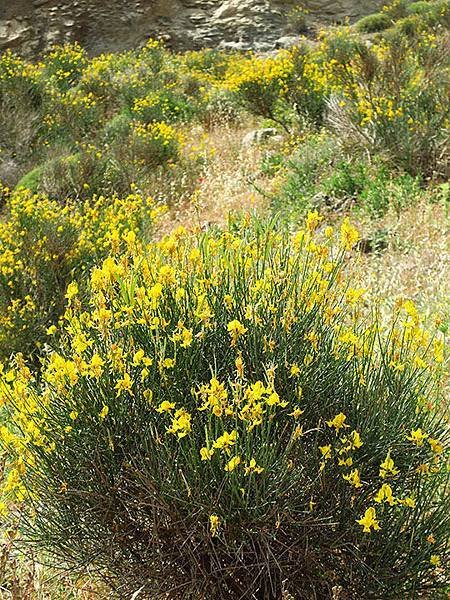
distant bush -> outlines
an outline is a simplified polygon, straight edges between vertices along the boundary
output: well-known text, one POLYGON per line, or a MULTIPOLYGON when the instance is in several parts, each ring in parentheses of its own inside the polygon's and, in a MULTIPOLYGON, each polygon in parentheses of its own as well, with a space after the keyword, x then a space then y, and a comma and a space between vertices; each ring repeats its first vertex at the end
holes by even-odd
POLYGON ((41 109, 43 98, 43 92, 40 80, 40 69, 39 65, 28 64, 21 58, 15 55, 9 50, 0 55, 0 163, 11 161, 19 165, 28 165, 40 143, 41 109))
POLYGON ((308 19, 309 11, 301 6, 297 6, 288 13, 288 19, 289 29, 294 33, 299 34, 303 34, 307 32, 308 28, 308 19))
POLYGON ((383 13, 376 13, 362 18, 355 23, 355 27, 359 32, 366 33, 372 33, 382 31, 388 28, 392 23, 392 21, 387 14, 383 13))
MULTIPOLYGON (((335 89, 328 101, 328 122, 343 142, 355 146, 364 147, 375 153, 387 153, 395 163, 413 175, 445 177, 447 168, 445 162, 448 146, 446 126, 449 116, 449 109, 447 100, 448 72, 446 65, 445 38, 439 38, 433 34, 410 41, 402 33, 397 32, 372 46, 355 45, 355 51, 349 61, 344 63, 337 59, 329 73, 329 84, 335 89)), ((337 41, 335 37, 330 41, 334 56, 337 41)))
POLYGON ((388 16, 392 20, 396 20, 407 16, 408 10, 408 6, 412 0, 392 0, 384 6, 382 10, 384 14, 388 16))
POLYGON ((83 70, 87 63, 87 57, 85 52, 78 43, 64 45, 54 49, 46 55, 43 65, 43 77, 48 79, 60 92, 66 91, 77 83, 81 77, 83 70))
POLYGON ((276 57, 264 58, 254 55, 241 57, 231 63, 224 79, 224 87, 233 93, 243 106, 253 114, 273 121, 281 125, 284 129, 289 130, 286 122, 280 115, 279 110, 280 104, 288 90, 287 83, 292 74, 293 64, 289 52, 279 53, 276 57))
POLYGON ((291 51, 292 69, 291 74, 287 82, 286 98, 293 108, 297 115, 300 127, 303 128, 311 126, 318 128, 323 125, 326 106, 327 91, 322 69, 319 58, 307 47, 299 45, 291 51))
POLYGON ((129 238, 130 253, 109 258, 91 272, 91 301, 81 309, 76 286, 67 287, 66 344, 46 358, 40 386, 18 356, 15 369, 5 370, 1 386, 6 424, 1 429, 1 443, 9 455, 8 475, 2 487, 5 498, 30 499, 30 517, 23 516, 31 543, 50 550, 56 559, 75 569, 89 565, 106 573, 123 598, 137 592, 152 598, 280 599, 285 591, 297 598, 329 598, 337 588, 350 598, 412 598, 423 592, 444 591, 449 582, 445 569, 449 556, 450 500, 446 490, 450 476, 444 459, 450 443, 448 426, 436 388, 443 359, 443 341, 427 333, 412 301, 401 302, 387 330, 373 317, 365 318, 366 291, 349 285, 344 274, 345 254, 357 243, 359 235, 347 219, 342 225, 338 248, 331 227, 319 232, 321 216, 309 212, 304 229, 292 235, 248 218, 230 223, 228 230, 191 237, 182 229, 137 254, 129 238))
POLYGON ((172 127, 162 122, 145 125, 134 122, 129 140, 130 146, 130 152, 133 159, 139 163, 147 165, 151 167, 156 167, 168 162, 174 162, 178 157, 182 140, 182 136, 172 127))
POLYGON ((413 15, 417 14, 422 15, 432 11, 436 3, 428 0, 418 0, 420 1, 410 3, 406 8, 406 13, 409 15, 413 15))

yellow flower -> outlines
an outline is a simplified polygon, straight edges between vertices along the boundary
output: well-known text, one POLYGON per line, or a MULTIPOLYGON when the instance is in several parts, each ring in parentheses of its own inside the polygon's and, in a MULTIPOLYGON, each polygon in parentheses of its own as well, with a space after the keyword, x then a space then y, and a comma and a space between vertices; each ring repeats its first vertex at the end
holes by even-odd
POLYGON ((403 499, 399 499, 398 501, 400 505, 401 504, 410 508, 414 508, 416 507, 416 503, 415 499, 409 496, 403 499))
POLYGON ((231 310, 233 305, 233 300, 231 295, 227 294, 226 294, 223 299, 225 305, 228 310, 231 310))
POLYGON ((431 534, 427 536, 426 541, 430 544, 435 544, 436 542, 436 540, 433 534, 431 534))
POLYGON ((444 342, 441 340, 435 340, 433 346, 433 354, 436 362, 439 363, 443 363, 444 359, 444 342))
POLYGON ((231 346, 235 346, 237 341, 239 337, 245 334, 247 330, 238 320, 231 320, 227 326, 227 330, 230 335, 232 339, 231 346))
POLYGON ((383 484, 379 490, 373 500, 378 503, 386 502, 392 506, 396 504, 396 500, 393 496, 393 492, 391 486, 388 484, 383 484))
POLYGON ((395 467, 393 459, 391 457, 391 451, 389 450, 387 454, 386 458, 380 465, 380 469, 379 474, 381 478, 385 478, 389 476, 394 476, 398 474, 399 470, 395 467))
POLYGON ((242 354, 239 354, 235 361, 235 364, 237 372, 237 375, 241 380, 244 376, 244 363, 242 358, 242 354))
POLYGON ((210 532, 212 537, 216 537, 221 522, 220 519, 217 515, 213 514, 214 515, 210 515, 209 519, 210 523, 210 532))
POLYGON ((46 333, 48 335, 54 335, 57 331, 57 327, 55 325, 51 325, 51 326, 47 328, 46 333))
POLYGON ((300 369, 297 363, 293 363, 291 366, 290 370, 290 374, 292 377, 296 377, 299 375, 300 371, 300 369))
POLYGON ((129 374, 125 371, 123 378, 119 380, 115 386, 115 388, 117 391, 117 396, 121 396, 122 392, 127 391, 132 395, 133 395, 132 390, 132 381, 129 374))
POLYGON ((225 431, 213 444, 213 448, 221 450, 225 450, 227 453, 229 450, 236 443, 237 437, 237 432, 238 431, 234 430, 230 433, 225 431))
POLYGON ((203 461, 210 460, 214 453, 214 451, 212 448, 211 450, 206 447, 202 447, 200 450, 200 454, 202 462, 203 461))
POLYGON ((166 401, 161 402, 161 403, 157 409, 156 409, 158 413, 161 413, 170 412, 175 408, 176 404, 176 403, 165 400, 166 401))
POLYGON ((319 449, 321 453, 325 460, 327 460, 331 458, 331 449, 332 451, 331 445, 328 445, 324 446, 319 446, 319 449))
POLYGON ((411 441, 415 444, 415 445, 419 447, 423 445, 424 440, 428 438, 428 434, 423 433, 420 427, 416 430, 412 430, 411 435, 406 438, 411 441))
POLYGON ((181 408, 176 411, 170 428, 167 429, 167 432, 178 436, 179 440, 190 433, 191 429, 191 415, 183 408, 181 408))
POLYGON ((253 457, 248 465, 244 469, 244 474, 247 476, 252 473, 256 473, 259 474, 263 472, 264 468, 257 465, 256 461, 253 457))
POLYGON ((376 511, 374 507, 369 507, 365 512, 364 517, 356 521, 359 525, 363 526, 363 532, 367 533, 371 533, 371 527, 375 531, 379 530, 380 528, 379 524, 376 518, 376 511))
POLYGON ((99 414, 99 418, 102 420, 104 420, 107 416, 109 412, 109 408, 107 405, 103 405, 102 409, 99 414))
POLYGON ((166 369, 170 369, 174 367, 175 365, 175 359, 170 358, 166 358, 162 361, 161 366, 166 369))
POLYGON ((347 481, 356 488, 358 488, 363 487, 361 483, 358 469, 354 469, 347 475, 343 474, 343 479, 347 481))
POLYGON ((192 330, 184 328, 183 329, 181 335, 181 347, 186 348, 187 348, 192 345, 193 338, 193 334, 192 330))
POLYGON ((306 354, 303 361, 305 366, 308 367, 313 361, 313 356, 310 354, 306 354))
POLYGON ((363 299, 364 295, 367 291, 363 288, 359 288, 357 289, 353 288, 349 288, 347 292, 346 293, 346 300, 349 305, 354 306, 363 299))
POLYGON ((342 247, 346 250, 351 250, 356 244, 360 238, 359 234, 355 227, 351 225, 350 221, 348 217, 346 217, 343 222, 341 226, 341 243, 342 247))
POLYGON ((69 300, 73 299, 78 293, 79 291, 78 286, 76 282, 73 282, 68 285, 65 297, 69 300))
POLYGON ((92 356, 89 366, 89 375, 93 377, 99 378, 102 375, 103 371, 104 362, 102 358, 96 353, 92 356))
POLYGON ((295 418, 296 419, 301 416, 304 412, 300 407, 296 406, 293 411, 294 412, 289 413, 288 416, 291 416, 295 418))
POLYGON ((241 458, 238 456, 234 456, 226 465, 224 470, 227 472, 231 472, 234 471, 241 462, 241 458))
POLYGON ((133 359, 133 364, 134 366, 138 366, 143 359, 145 355, 145 354, 144 350, 140 349, 134 354, 133 359))
POLYGON ((273 406, 278 405, 282 408, 286 407, 287 406, 287 402, 283 401, 283 402, 280 400, 279 395, 275 392, 273 390, 273 392, 269 394, 266 400, 266 404, 269 406, 273 406))
POLYGON ((304 435, 303 428, 302 426, 298 425, 297 425, 294 430, 292 434, 292 438, 294 442, 295 441, 304 435))
POLYGON ((318 226, 324 218, 325 217, 321 217, 317 211, 308 211, 308 213, 306 219, 306 226, 309 231, 314 231, 318 226))
POLYGON ((337 431, 341 429, 349 426, 345 424, 346 417, 347 416, 342 413, 337 414, 332 420, 326 422, 329 427, 334 427, 337 431))
POLYGON ((430 560, 430 564, 434 566, 439 566, 441 563, 441 558, 437 555, 431 555, 430 560))
POLYGON ((442 453, 444 448, 443 447, 442 443, 438 440, 433 438, 428 438, 428 441, 431 447, 432 452, 438 455, 442 453))
POLYGON ((352 431, 350 435, 349 441, 354 449, 360 448, 363 444, 362 440, 361 442, 361 437, 357 431, 352 431))

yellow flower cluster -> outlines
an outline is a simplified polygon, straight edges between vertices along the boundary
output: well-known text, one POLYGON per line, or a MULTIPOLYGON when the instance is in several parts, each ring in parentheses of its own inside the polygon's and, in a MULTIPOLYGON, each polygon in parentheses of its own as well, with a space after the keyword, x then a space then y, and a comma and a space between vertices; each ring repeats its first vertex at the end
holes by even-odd
MULTIPOLYGON (((8 219, 0 223, 0 348, 3 356, 14 350, 33 352, 36 348, 35 344, 42 344, 47 336, 55 333, 55 323, 61 312, 67 278, 76 273, 80 274, 99 256, 115 253, 125 249, 136 250, 139 246, 136 234, 143 222, 152 223, 164 209, 155 205, 152 199, 133 194, 123 199, 99 197, 80 205, 68 203, 64 206, 41 195, 34 195, 26 190, 20 190, 12 195, 8 203, 8 219)), ((70 285, 65 298, 71 299, 74 288, 70 285)))
POLYGON ((280 52, 274 57, 266 58, 262 58, 255 55, 244 56, 236 59, 230 63, 228 71, 225 76, 223 85, 228 89, 236 92, 246 85, 251 84, 262 86, 268 85, 275 83, 280 86, 280 90, 285 89, 286 81, 292 73, 293 65, 289 52, 280 52))

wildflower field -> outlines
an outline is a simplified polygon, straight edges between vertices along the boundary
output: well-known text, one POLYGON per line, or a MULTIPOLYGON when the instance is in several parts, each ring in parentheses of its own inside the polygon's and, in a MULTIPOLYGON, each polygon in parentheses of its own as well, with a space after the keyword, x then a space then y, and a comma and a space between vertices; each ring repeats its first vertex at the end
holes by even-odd
POLYGON ((207 50, 174 54, 154 39, 135 51, 91 57, 77 44, 55 48, 39 61, 28 62, 8 50, 0 57, 0 597, 16 600, 112 598, 194 600, 361 600, 449 598, 450 544, 448 366, 446 346, 449 324, 449 1, 395 2, 352 26, 327 28, 292 48, 265 55, 207 50))

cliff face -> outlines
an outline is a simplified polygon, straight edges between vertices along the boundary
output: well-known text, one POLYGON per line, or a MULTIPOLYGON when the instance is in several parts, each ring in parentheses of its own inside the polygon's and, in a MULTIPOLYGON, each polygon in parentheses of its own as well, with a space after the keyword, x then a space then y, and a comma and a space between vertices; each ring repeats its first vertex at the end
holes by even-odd
MULTIPOLYGON (((29 56, 38 55, 55 43, 78 41, 93 54, 107 51, 128 49, 139 45, 149 37, 163 37, 169 46, 177 50, 206 47, 272 49, 289 43, 289 12, 300 3, 296 0, 20 0, 0 0, 0 51, 9 47, 29 56)), ((347 17, 351 20, 377 10, 382 0, 307 0, 301 4, 309 9, 311 20, 343 22, 347 17)))

